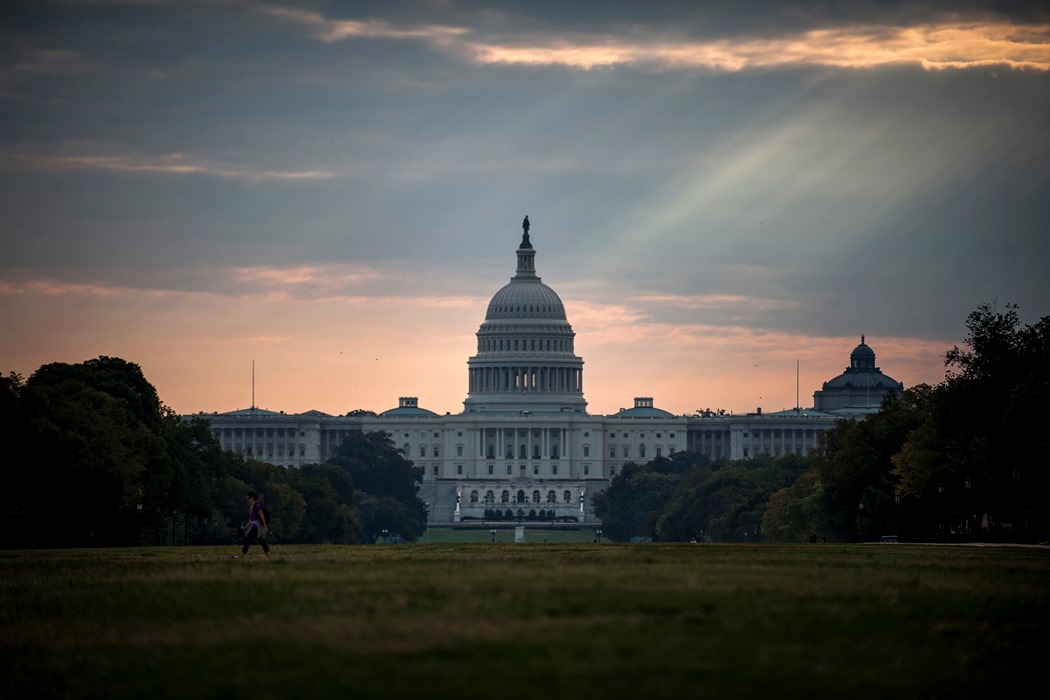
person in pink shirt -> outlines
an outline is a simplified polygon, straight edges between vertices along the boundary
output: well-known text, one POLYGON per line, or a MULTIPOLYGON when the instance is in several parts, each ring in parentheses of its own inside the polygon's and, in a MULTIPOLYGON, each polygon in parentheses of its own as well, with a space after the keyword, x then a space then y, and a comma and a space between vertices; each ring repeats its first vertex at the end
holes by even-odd
POLYGON ((233 558, 243 558, 249 552, 249 546, 257 541, 262 547, 267 559, 271 556, 270 549, 266 540, 268 532, 268 525, 261 505, 255 492, 249 490, 247 497, 249 504, 249 518, 244 530, 244 538, 241 553, 233 558))

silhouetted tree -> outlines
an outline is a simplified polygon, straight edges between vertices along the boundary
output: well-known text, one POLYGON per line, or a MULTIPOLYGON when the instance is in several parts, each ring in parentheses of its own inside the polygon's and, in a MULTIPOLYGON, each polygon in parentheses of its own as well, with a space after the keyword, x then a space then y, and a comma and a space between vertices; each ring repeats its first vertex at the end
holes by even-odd
POLYGON ((367 433, 350 433, 328 462, 341 468, 347 473, 358 492, 357 505, 359 513, 358 519, 364 541, 374 541, 373 529, 377 519, 369 513, 380 513, 387 529, 405 540, 414 541, 425 531, 426 506, 416 493, 423 477, 423 468, 416 466, 400 452, 386 432, 376 431, 367 433), (393 507, 394 502, 401 505, 397 508, 393 507))

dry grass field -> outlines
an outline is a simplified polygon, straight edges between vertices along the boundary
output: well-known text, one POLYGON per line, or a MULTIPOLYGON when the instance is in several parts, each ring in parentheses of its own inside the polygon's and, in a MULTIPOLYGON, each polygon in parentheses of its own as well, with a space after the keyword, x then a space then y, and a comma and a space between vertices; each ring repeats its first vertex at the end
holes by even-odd
POLYGON ((889 545, 800 545, 790 546, 430 543, 412 545, 276 547, 274 559, 231 560, 236 547, 0 552, 0 698, 60 697, 77 698, 377 698, 400 697, 476 699, 642 697, 975 698, 1004 697, 1040 678, 1050 629, 1050 548, 889 545))

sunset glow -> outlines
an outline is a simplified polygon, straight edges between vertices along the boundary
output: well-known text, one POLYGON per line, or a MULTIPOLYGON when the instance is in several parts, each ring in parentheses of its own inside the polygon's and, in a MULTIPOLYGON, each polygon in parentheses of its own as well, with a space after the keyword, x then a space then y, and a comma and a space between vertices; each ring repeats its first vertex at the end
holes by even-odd
POLYGON ((29 375, 43 364, 115 356, 140 364, 166 404, 181 413, 225 411, 256 405, 280 412, 389 410, 405 395, 437 413, 460 412, 467 392, 467 369, 489 301, 514 273, 523 215, 530 215, 537 273, 563 300, 584 365, 584 396, 592 413, 610 414, 644 396, 677 415, 708 408, 740 412, 808 406, 823 382, 842 372, 863 333, 883 372, 909 386, 943 379, 945 352, 966 340, 965 316, 982 303, 1017 303, 1025 323, 1046 315, 1050 292, 1050 15, 1037 9, 968 4, 947 15, 935 4, 900 7, 769 3, 738 10, 715 3, 497 3, 76 2, 14 2, 0 37, 0 208, 0 372, 29 375))

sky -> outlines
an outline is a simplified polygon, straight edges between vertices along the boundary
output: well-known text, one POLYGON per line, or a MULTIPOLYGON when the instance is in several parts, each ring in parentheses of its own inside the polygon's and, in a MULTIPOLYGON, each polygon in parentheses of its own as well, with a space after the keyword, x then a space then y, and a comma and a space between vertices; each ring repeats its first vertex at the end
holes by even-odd
POLYGON ((1050 14, 1036 3, 808 2, 581 2, 141 0, 7 1, 0 9, 0 373, 28 376, 43 364, 112 356, 138 364, 165 404, 180 413, 226 411, 253 406, 285 412, 387 410, 409 395, 436 413, 463 411, 468 365, 489 299, 514 275, 522 218, 529 215, 538 274, 563 299, 583 365, 589 413, 611 414, 645 395, 676 415, 709 408, 738 412, 812 406, 813 391, 844 370, 863 333, 884 372, 907 386, 943 381, 945 351, 966 341, 965 317, 981 303, 1017 304, 1026 324, 1050 314, 1050 14))

